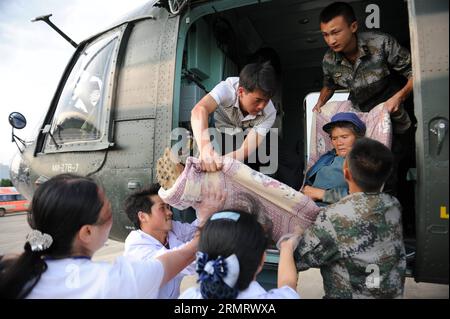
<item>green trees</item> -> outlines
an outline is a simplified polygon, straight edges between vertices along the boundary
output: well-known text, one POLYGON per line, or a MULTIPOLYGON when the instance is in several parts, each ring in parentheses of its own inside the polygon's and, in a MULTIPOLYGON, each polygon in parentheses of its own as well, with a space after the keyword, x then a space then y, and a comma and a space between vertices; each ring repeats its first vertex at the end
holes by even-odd
POLYGON ((13 186, 12 182, 10 181, 12 180, 6 179, 1 179, 0 184, 1 187, 9 187, 13 186))

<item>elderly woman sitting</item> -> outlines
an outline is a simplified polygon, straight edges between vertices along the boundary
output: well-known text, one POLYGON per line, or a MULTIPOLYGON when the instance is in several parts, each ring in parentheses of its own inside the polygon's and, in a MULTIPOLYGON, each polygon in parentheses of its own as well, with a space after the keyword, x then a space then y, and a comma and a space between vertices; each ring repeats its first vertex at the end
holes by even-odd
POLYGON ((322 206, 337 202, 348 194, 348 187, 343 174, 343 165, 345 157, 350 151, 356 139, 364 136, 366 129, 364 122, 354 113, 346 112, 336 114, 332 117, 330 122, 323 126, 323 130, 329 134, 334 148, 320 157, 314 165, 307 171, 301 191, 315 201, 317 205, 322 206))

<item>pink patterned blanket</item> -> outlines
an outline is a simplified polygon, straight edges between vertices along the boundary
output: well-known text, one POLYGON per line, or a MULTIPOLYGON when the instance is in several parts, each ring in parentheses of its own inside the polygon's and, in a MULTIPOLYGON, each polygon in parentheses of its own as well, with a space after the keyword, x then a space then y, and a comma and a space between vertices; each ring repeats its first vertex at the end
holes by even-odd
POLYGON ((308 197, 284 184, 259 172, 253 170, 241 162, 228 158, 224 158, 224 165, 222 171, 212 173, 202 172, 196 158, 188 157, 184 170, 171 188, 166 190, 161 188, 158 195, 168 204, 178 209, 185 209, 192 206, 197 201, 201 201, 202 197, 201 191, 202 187, 218 187, 228 193, 223 209, 231 209, 241 205, 238 201, 243 199, 240 194, 245 193, 257 198, 264 208, 267 217, 272 221, 273 227, 272 237, 276 242, 284 234, 293 232, 296 225, 300 226, 303 231, 314 222, 319 211, 319 207, 308 197))

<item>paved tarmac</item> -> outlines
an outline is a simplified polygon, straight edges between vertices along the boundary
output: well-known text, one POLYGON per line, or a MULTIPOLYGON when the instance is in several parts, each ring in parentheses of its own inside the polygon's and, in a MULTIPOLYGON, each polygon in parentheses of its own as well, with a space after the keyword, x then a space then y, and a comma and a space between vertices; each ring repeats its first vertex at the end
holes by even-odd
MULTIPOLYGON (((23 249, 25 238, 30 229, 26 220, 26 214, 22 213, 8 215, 0 218, 0 255, 12 253, 20 253, 23 249)), ((449 286, 445 285, 425 283, 417 283, 411 278, 406 278, 404 299, 449 299, 449 286)), ((302 299, 316 299, 320 298, 324 295, 321 275, 319 269, 312 269, 299 273, 298 291, 302 299)), ((93 260, 112 261, 123 252, 123 243, 118 241, 108 240, 103 247, 94 255, 93 260)), ((181 291, 191 286, 195 285, 196 276, 188 276, 182 281, 181 291)))

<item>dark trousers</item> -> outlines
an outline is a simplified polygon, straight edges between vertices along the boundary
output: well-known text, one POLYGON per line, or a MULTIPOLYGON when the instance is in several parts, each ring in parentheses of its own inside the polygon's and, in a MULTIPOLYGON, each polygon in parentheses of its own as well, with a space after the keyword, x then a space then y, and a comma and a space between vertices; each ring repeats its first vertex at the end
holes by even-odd
MULTIPOLYGON (((234 135, 230 135, 225 133, 220 133, 221 137, 221 155, 224 155, 240 148, 245 137, 244 133, 238 133, 234 135)), ((266 134, 265 141, 263 141, 253 155, 249 155, 244 161, 244 165, 245 164, 254 170, 260 171, 261 166, 264 166, 260 159, 258 152, 267 152, 264 154, 270 154, 270 134, 266 134), (255 158, 255 154, 256 156, 256 161, 255 158)))
MULTIPOLYGON (((274 174, 270 174, 270 176, 298 191, 302 181, 302 175, 303 161, 299 153, 298 147, 299 147, 298 143, 290 147, 279 137, 277 137, 277 143, 271 143, 271 138, 275 138, 268 133, 266 136, 266 140, 261 143, 256 154, 256 162, 254 159, 255 156, 250 156, 243 162, 248 166, 254 170, 262 172, 262 168, 267 167, 267 156, 270 156, 271 161, 277 161, 277 170, 274 174), (261 159, 258 153, 267 155, 265 159, 261 159)), ((243 136, 229 135, 221 132, 222 152, 222 156, 239 148, 240 147, 243 136), (229 148, 224 147, 225 145, 229 148)))
POLYGON ((385 192, 397 198, 400 202, 402 206, 402 214, 403 228, 405 237, 413 237, 415 233, 415 198, 414 194, 415 190, 415 181, 411 180, 407 177, 410 168, 416 167, 415 160, 415 144, 414 139, 415 131, 415 127, 413 126, 402 134, 394 134, 391 149, 394 156, 394 166, 391 174, 385 184, 384 191, 385 192))

